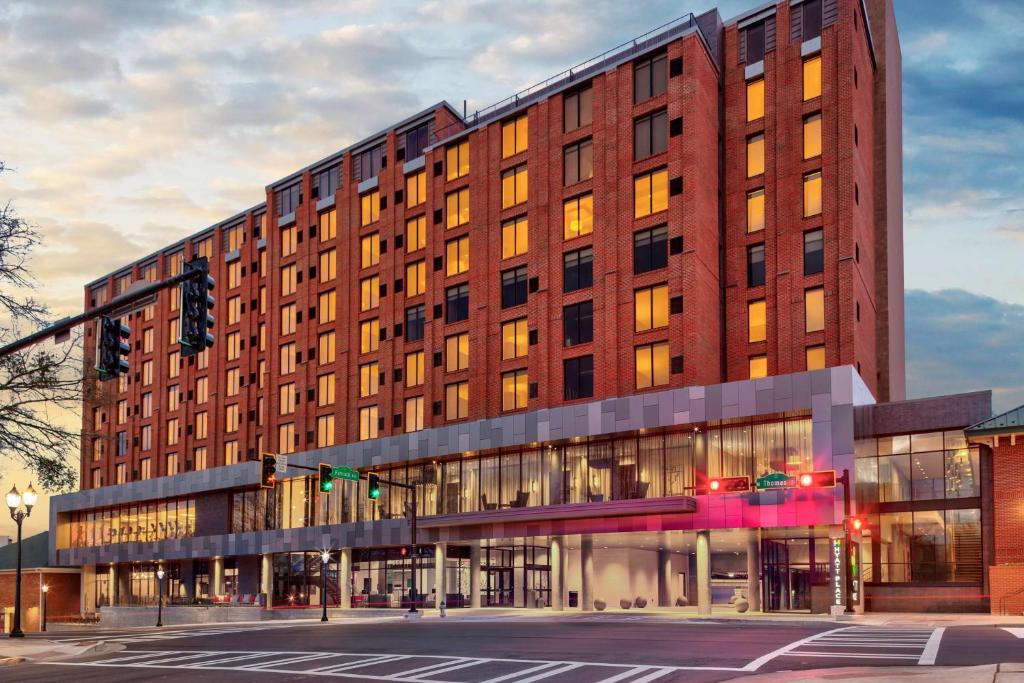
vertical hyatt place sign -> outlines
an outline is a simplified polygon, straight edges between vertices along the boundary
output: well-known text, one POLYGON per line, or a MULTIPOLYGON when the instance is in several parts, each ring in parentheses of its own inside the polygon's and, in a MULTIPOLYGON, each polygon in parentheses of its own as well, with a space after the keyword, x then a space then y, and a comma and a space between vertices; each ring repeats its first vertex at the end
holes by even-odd
POLYGON ((832 599, 833 612, 836 612, 835 608, 845 609, 845 583, 844 560, 844 545, 842 537, 832 537, 830 540, 830 555, 829 559, 830 569, 830 583, 829 583, 832 599))

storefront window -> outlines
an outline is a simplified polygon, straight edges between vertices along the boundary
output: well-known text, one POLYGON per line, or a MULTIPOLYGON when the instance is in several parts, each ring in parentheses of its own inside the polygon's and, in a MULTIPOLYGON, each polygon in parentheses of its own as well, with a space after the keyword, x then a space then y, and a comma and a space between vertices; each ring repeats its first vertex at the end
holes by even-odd
POLYGON ((932 510, 909 512, 887 512, 877 515, 877 540, 872 554, 876 554, 879 568, 878 581, 886 583, 907 582, 965 582, 976 583, 981 581, 981 526, 979 509, 959 509, 955 510, 932 510))
POLYGON ((868 505, 914 501, 970 498, 980 496, 979 451, 977 447, 969 447, 962 431, 950 431, 859 440, 856 445, 856 492, 858 503, 868 505))
POLYGON ((175 499, 71 513, 66 546, 63 542, 57 547, 86 547, 128 542, 154 542, 168 539, 191 537, 195 532, 195 501, 190 498, 175 499))

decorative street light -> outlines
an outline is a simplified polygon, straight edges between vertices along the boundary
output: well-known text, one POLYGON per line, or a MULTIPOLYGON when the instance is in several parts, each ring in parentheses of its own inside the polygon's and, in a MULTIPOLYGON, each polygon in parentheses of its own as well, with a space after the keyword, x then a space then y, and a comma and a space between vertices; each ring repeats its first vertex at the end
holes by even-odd
POLYGON ((156 573, 158 585, 158 617, 156 627, 162 627, 162 612, 163 590, 163 580, 165 576, 165 572, 162 567, 158 567, 156 573))
POLYGON ((16 523, 17 527, 16 576, 14 614, 13 626, 9 638, 23 638, 24 634, 21 628, 21 590, 22 568, 22 524, 25 518, 29 517, 38 497, 31 483, 24 493, 19 493, 15 485, 6 495, 6 503, 10 510, 11 517, 16 523), (24 504, 24 510, 20 509, 24 504))
POLYGON ((41 631, 46 632, 47 607, 47 603, 46 601, 49 588, 47 584, 43 584, 41 588, 42 594, 42 618, 41 631))
POLYGON ((324 550, 321 554, 321 561, 322 589, 321 593, 322 613, 321 622, 328 622, 327 609, 327 576, 330 554, 328 550, 324 550))

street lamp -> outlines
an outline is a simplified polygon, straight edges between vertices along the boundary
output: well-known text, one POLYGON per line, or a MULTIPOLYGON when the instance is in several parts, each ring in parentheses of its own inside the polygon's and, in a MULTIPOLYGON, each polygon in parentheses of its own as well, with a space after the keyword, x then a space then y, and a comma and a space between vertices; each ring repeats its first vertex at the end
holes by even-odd
POLYGON ((322 589, 321 593, 322 613, 321 622, 328 622, 327 609, 327 580, 328 564, 330 559, 330 555, 329 551, 325 550, 321 552, 321 561, 322 589))
POLYGON ((162 611, 163 589, 163 580, 165 576, 165 572, 162 567, 158 567, 156 574, 158 582, 158 617, 156 627, 162 627, 162 611))
POLYGON ((21 628, 21 590, 22 568, 22 524, 25 518, 29 517, 38 497, 31 483, 24 493, 19 493, 15 485, 6 495, 6 502, 9 508, 11 517, 17 524, 17 552, 14 616, 13 627, 9 637, 14 638, 23 638, 24 634, 21 628), (20 509, 24 504, 24 510, 20 509))
POLYGON ((41 588, 42 594, 42 618, 41 631, 46 632, 47 605, 46 599, 49 588, 47 584, 43 584, 41 588))

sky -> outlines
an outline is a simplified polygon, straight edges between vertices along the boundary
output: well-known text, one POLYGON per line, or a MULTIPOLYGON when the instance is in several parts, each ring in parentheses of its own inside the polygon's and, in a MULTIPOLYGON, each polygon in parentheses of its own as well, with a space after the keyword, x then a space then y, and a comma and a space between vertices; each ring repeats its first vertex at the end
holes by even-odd
MULTIPOLYGON (((43 298, 59 316, 81 311, 84 283, 264 200, 267 184, 442 99, 474 111, 683 14, 718 7, 725 20, 757 4, 758 0, 622 2, 618 0, 523 0, 513 5, 500 0, 289 0, 216 0, 204 2, 146 0, 5 0, 0 7, 0 156, 14 172, 0 176, 0 200, 12 199, 20 215, 37 225, 46 240, 32 264, 43 298)), ((992 387, 997 411, 1024 403, 1024 119, 1024 81, 1018 69, 1024 58, 1024 15, 1017 0, 895 0, 903 56, 905 239, 908 394, 917 397, 992 387)), ((0 490, 25 483, 28 475, 0 464, 0 490)), ((27 522, 26 532, 45 529, 47 513, 44 506, 27 522)), ((3 520, 0 534, 12 533, 13 523, 3 520)))

